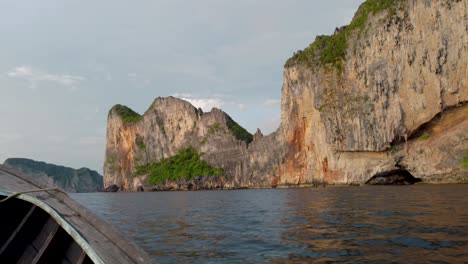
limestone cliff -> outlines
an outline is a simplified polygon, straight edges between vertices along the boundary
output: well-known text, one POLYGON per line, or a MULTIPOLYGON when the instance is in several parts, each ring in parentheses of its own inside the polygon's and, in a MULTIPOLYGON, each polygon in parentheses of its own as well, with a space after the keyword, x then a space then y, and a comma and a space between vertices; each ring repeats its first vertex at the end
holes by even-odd
POLYGON ((103 177, 95 171, 85 168, 81 168, 77 170, 70 168, 33 160, 21 158, 9 158, 4 163, 4 165, 39 179, 48 183, 51 185, 59 187, 68 192, 95 192, 103 189, 103 177))
POLYGON ((135 175, 135 167, 160 160, 173 155, 181 148, 191 146, 203 154, 202 158, 213 166, 224 168, 223 185, 228 188, 247 187, 266 187, 280 185, 321 183, 336 184, 364 184, 376 175, 387 175, 398 171, 420 178, 425 182, 468 182, 466 163, 468 152, 468 92, 466 80, 468 73, 468 25, 467 2, 459 0, 412 1, 408 0, 367 0, 360 7, 350 25, 337 29, 333 36, 320 36, 305 50, 297 52, 285 65, 282 93, 281 125, 276 132, 268 136, 257 133, 253 138, 243 130, 226 114, 217 108, 207 114, 184 101, 173 98, 158 98, 142 117, 124 106, 115 106, 109 113, 107 132, 106 159, 104 169, 106 186, 114 184, 130 189, 146 183, 146 177, 135 175))
POLYGON ((157 98, 150 107, 142 116, 123 106, 119 105, 114 106, 109 112, 107 130, 106 155, 104 167, 105 186, 115 185, 121 186, 125 189, 134 190, 140 185, 147 186, 147 179, 145 175, 135 175, 135 168, 153 162, 175 155, 180 148, 194 147, 198 152, 203 153, 202 158, 212 166, 224 169, 224 175, 220 180, 223 188, 255 187, 270 186, 274 178, 274 169, 272 163, 280 163, 275 157, 275 152, 267 143, 275 141, 274 136, 264 137, 258 134, 254 137, 246 131, 224 112, 215 108, 206 113, 187 102, 173 97, 157 98))
POLYGON ((460 163, 468 148, 468 115, 465 103, 468 98, 466 78, 468 74, 468 25, 467 2, 458 0, 416 1, 385 1, 367 0, 359 9, 350 25, 336 30, 334 36, 321 36, 308 48, 295 54, 285 65, 282 104, 282 120, 280 130, 289 144, 288 154, 280 168, 280 183, 324 182, 329 183, 364 183, 375 174, 401 167, 427 182, 453 182, 468 181, 466 170, 460 163), (430 130, 425 125, 432 122, 430 130), (449 113, 448 109, 459 108, 449 113))

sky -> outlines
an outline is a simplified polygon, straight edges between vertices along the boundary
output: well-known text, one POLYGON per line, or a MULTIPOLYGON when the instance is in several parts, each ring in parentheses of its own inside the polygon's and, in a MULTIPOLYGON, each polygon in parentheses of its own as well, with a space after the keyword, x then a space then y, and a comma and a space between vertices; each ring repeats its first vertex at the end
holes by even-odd
POLYGON ((307 47, 317 35, 334 33, 335 28, 349 23, 362 0, 235 0, 199 0, 195 1, 179 0, 1 0, 0 5, 0 162, 10 157, 23 157, 76 168, 87 167, 102 173, 104 157, 107 113, 114 104, 123 104, 140 113, 144 112, 156 97, 174 96, 185 99, 207 112, 213 107, 221 108, 252 133, 259 127, 265 135, 272 132, 279 126, 281 92, 284 62, 296 51, 307 47))

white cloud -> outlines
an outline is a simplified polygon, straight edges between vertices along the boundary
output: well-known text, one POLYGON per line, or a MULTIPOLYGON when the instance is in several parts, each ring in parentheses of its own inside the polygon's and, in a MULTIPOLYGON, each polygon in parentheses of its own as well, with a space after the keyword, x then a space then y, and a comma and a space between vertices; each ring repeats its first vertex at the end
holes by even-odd
POLYGON ((20 66, 15 68, 7 74, 11 77, 16 77, 31 76, 32 74, 32 68, 28 66, 20 66))
POLYGON ((54 83, 58 85, 64 86, 72 90, 76 90, 76 85, 83 81, 87 80, 85 77, 66 74, 52 74, 42 70, 33 68, 32 66, 23 65, 16 67, 6 74, 11 78, 22 79, 28 81, 30 84, 30 88, 36 88, 38 82, 45 82, 54 83))
POLYGON ((228 99, 232 96, 225 94, 213 94, 209 97, 201 97, 195 96, 190 93, 177 93, 172 95, 173 96, 189 102, 194 106, 198 108, 200 107, 205 112, 209 111, 213 108, 218 108, 224 110, 223 107, 234 107, 242 111, 246 110, 247 106, 243 103, 238 102, 234 100, 228 99))
POLYGON ((189 102, 194 106, 198 108, 202 108, 203 111, 209 111, 213 108, 223 108, 221 107, 225 104, 224 103, 221 99, 215 98, 180 98, 189 102))
POLYGON ((173 94, 173 96, 189 102, 194 106, 197 108, 202 108, 202 110, 206 112, 211 111, 212 108, 217 108, 222 109, 223 106, 230 105, 235 105, 241 109, 241 107, 246 107, 242 104, 237 104, 233 102, 224 100, 221 98, 226 98, 230 96, 219 94, 213 94, 212 97, 201 97, 195 96, 190 93, 175 93, 177 94, 173 94))
POLYGON ((268 107, 276 107, 280 105, 281 101, 278 99, 269 99, 265 100, 262 104, 263 106, 268 107))

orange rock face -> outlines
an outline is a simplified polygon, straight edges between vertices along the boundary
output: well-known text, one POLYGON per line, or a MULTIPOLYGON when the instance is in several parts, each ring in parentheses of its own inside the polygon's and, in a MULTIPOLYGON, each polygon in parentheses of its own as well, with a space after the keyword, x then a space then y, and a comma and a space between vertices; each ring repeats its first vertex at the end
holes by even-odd
POLYGON ((309 57, 301 60, 294 56, 285 65, 281 107, 281 125, 275 133, 265 136, 258 132, 250 144, 237 140, 226 125, 226 114, 217 108, 207 114, 196 109, 187 102, 173 98, 158 98, 137 123, 125 124, 111 111, 108 123, 105 172, 105 183, 121 185, 131 189, 145 181, 142 177, 134 177, 135 166, 157 161, 175 154, 180 147, 194 146, 211 165, 224 168, 226 172, 226 187, 263 187, 319 183, 332 184, 363 184, 375 175, 402 168, 426 182, 468 182, 468 174, 463 162, 468 152, 468 122, 466 116, 468 97, 468 48, 466 18, 467 6, 464 1, 433 0, 429 1, 395 1, 399 6, 371 14, 361 31, 348 34, 344 59, 340 57, 333 63, 324 64, 321 59, 321 45, 311 45, 317 49, 306 53, 309 57), (428 134, 421 139, 420 133, 428 134))
MULTIPOLYGON (((460 161, 465 156, 468 133, 448 129, 443 131, 444 137, 430 137, 438 143, 433 145, 431 139, 420 143, 415 135, 440 116, 445 116, 449 119, 458 118, 450 113, 451 108, 463 108, 468 99, 468 89, 466 79, 468 75, 468 43, 466 39, 466 5, 461 1, 440 1, 427 2, 415 1, 401 1, 401 6, 391 12, 386 10, 369 17, 364 29, 365 34, 350 34, 345 58, 339 68, 330 64, 324 65, 310 54, 309 60, 289 60, 285 68, 282 92, 282 113, 279 132, 287 143, 287 149, 278 171, 279 184, 298 184, 318 182, 333 184, 362 184, 376 174, 400 167, 407 167, 413 175, 427 181, 451 182, 453 178, 457 182, 468 181, 465 169, 460 169, 460 161), (434 157, 423 155, 430 162, 426 162, 417 156, 426 153, 435 153, 434 157), (426 166, 420 166, 411 162, 419 161, 426 166)), ((458 124, 468 131, 465 121, 458 124)), ((317 50, 316 58, 321 56, 317 50)))

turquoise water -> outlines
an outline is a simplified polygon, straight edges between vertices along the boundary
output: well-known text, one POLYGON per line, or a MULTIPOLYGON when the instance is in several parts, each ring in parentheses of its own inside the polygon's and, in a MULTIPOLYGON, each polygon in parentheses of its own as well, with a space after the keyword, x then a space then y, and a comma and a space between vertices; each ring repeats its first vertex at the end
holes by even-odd
POLYGON ((333 262, 356 263, 381 263, 385 262, 408 263, 468 263, 468 185, 416 185, 412 186, 374 186, 334 188, 255 190, 176 192, 130 193, 108 193, 74 194, 73 197, 128 236, 161 263, 322 263, 333 262))

